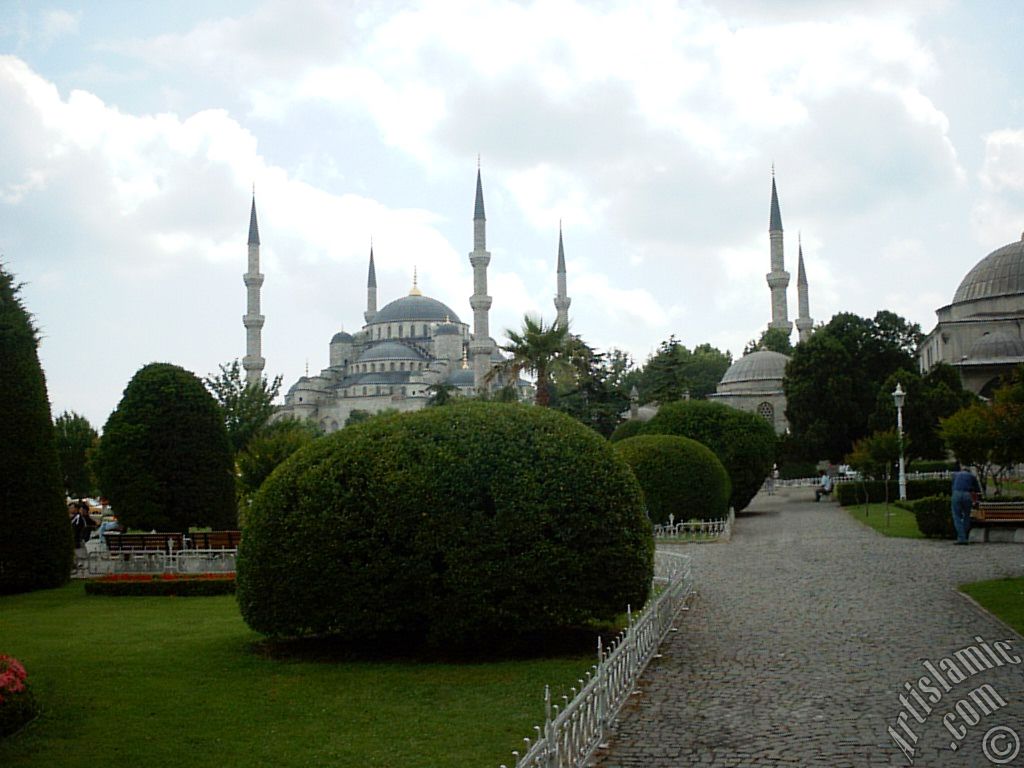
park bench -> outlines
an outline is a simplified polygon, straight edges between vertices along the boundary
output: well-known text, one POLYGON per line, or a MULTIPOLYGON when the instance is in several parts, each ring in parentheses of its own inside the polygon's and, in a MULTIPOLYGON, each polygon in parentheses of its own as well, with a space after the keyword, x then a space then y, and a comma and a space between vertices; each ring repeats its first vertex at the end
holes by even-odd
POLYGON ((999 524, 1003 523, 1024 525, 1024 501, 1001 502, 997 501, 981 501, 972 513, 972 517, 975 522, 988 524, 993 523, 999 524))
POLYGON ((242 532, 234 529, 225 531, 191 532, 186 539, 186 547, 180 554, 178 561, 179 569, 183 571, 195 572, 230 571, 235 570, 235 559, 242 532))
POLYGON ((104 536, 107 549, 107 556, 114 564, 114 570, 142 571, 149 572, 156 570, 164 570, 174 567, 174 559, 183 550, 184 536, 180 533, 121 533, 107 532, 104 536))

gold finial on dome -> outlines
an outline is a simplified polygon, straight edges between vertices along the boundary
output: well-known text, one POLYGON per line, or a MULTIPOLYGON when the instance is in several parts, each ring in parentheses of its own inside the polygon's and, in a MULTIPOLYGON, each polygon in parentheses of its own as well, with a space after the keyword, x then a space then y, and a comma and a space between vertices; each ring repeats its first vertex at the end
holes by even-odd
POLYGON ((468 363, 467 347, 463 345, 462 356, 462 369, 466 370, 469 368, 468 363))
POLYGON ((418 285, 417 269, 414 265, 414 270, 413 285, 409 293, 410 296, 422 296, 422 292, 419 290, 418 285))

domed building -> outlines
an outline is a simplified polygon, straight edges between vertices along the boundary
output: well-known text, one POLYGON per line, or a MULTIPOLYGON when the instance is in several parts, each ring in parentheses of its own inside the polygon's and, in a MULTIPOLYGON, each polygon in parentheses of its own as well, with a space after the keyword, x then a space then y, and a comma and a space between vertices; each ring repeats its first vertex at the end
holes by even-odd
POLYGON ((1021 239, 997 249, 981 260, 966 274, 956 291, 950 304, 936 310, 938 324, 921 342, 917 354, 922 374, 942 361, 958 369, 964 387, 984 397, 990 397, 1000 378, 1024 362, 1024 342, 1021 325, 1024 320, 1024 234, 1021 239))
POLYGON ((723 403, 737 409, 760 415, 772 424, 777 434, 783 434, 789 429, 785 414, 786 403, 783 387, 783 381, 789 357, 776 351, 758 350, 745 355, 730 366, 718 384, 716 393, 709 395, 708 399, 723 403))
MULTIPOLYGON (((385 410, 411 411, 424 407, 432 395, 435 384, 448 387, 458 394, 469 395, 499 384, 487 375, 505 359, 487 330, 491 297, 487 295, 486 270, 491 257, 486 248, 484 207, 480 174, 478 169, 474 218, 474 249, 469 255, 474 272, 474 292, 469 301, 473 312, 474 330, 450 307, 421 293, 414 273, 411 292, 377 309, 377 286, 373 249, 369 261, 365 323, 357 333, 336 332, 328 344, 328 366, 315 376, 303 375, 290 387, 274 418, 296 418, 313 421, 328 433, 343 427, 354 410, 375 413, 385 410)), ((253 201, 249 239, 249 272, 243 277, 249 292, 249 313, 242 319, 247 331, 247 354, 243 362, 250 381, 259 381, 264 363, 260 348, 260 331, 264 318, 259 312, 259 290, 264 276, 259 273, 259 238, 253 201)), ((564 250, 560 231, 557 270, 556 322, 567 323, 568 298, 565 294, 564 250)), ((529 385, 522 381, 518 385, 524 397, 529 392, 529 385)))

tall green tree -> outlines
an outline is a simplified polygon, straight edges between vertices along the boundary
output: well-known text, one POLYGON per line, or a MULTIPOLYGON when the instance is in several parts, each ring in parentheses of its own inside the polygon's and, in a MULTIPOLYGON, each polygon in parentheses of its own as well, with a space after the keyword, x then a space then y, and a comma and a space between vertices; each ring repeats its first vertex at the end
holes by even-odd
POLYGON ((257 384, 249 385, 244 379, 243 371, 239 360, 235 359, 231 363, 219 365, 220 372, 206 377, 203 382, 218 404, 222 413, 231 451, 236 455, 245 448, 248 443, 269 421, 274 412, 273 402, 279 394, 282 378, 279 374, 271 383, 263 375, 257 384))
POLYGON ((824 326, 816 330, 810 339, 795 348, 784 379, 787 407, 786 413, 796 444, 804 450, 804 458, 838 461, 851 450, 854 441, 867 435, 870 429, 869 420, 876 408, 880 390, 890 375, 900 370, 909 371, 915 369, 914 350, 921 336, 919 327, 890 312, 881 311, 872 319, 859 317, 851 313, 838 313, 824 326))
POLYGON ((164 531, 187 531, 190 526, 233 527, 236 523, 234 463, 220 407, 195 375, 177 366, 155 362, 140 369, 126 387, 122 399, 106 423, 94 463, 101 491, 109 498, 122 523, 129 527, 164 531))
POLYGON ((283 419, 263 428, 237 457, 238 479, 241 507, 246 508, 260 486, 276 467, 298 450, 312 442, 322 434, 319 428, 313 423, 305 420, 283 419))
POLYGON ((765 350, 777 352, 788 356, 792 354, 793 346, 790 340, 790 334, 779 328, 774 328, 768 327, 761 335, 757 341, 751 340, 744 349, 743 354, 744 356, 758 350, 765 350))
POLYGON ((945 458, 945 444, 939 432, 940 420, 977 401, 976 397, 962 386, 958 372, 947 364, 941 363, 922 376, 914 371, 901 369, 887 377, 878 390, 875 409, 869 420, 869 429, 880 431, 893 428, 897 423, 897 414, 892 394, 898 382, 906 394, 905 404, 903 409, 904 431, 913 448, 913 455, 920 458, 939 459, 945 458))
POLYGON ((963 466, 972 466, 975 470, 983 493, 987 493, 987 480, 995 465, 994 451, 998 438, 992 409, 987 405, 979 403, 960 410, 948 417, 941 420, 940 433, 947 446, 954 454, 963 466))
POLYGON ((617 350, 613 353, 602 353, 593 349, 579 338, 574 336, 567 342, 566 349, 569 366, 565 372, 557 371, 553 377, 555 384, 555 394, 551 403, 553 408, 568 414, 607 437, 613 432, 619 420, 619 414, 629 406, 629 393, 623 386, 630 363, 628 356, 617 350))
POLYGON ((37 354, 38 337, 30 316, 23 304, 12 275, 0 263, 0 402, 5 403, 0 425, 0 519, 3 530, 0 540, 0 595, 58 586, 68 581, 73 564, 73 537, 66 510, 45 379, 37 354))
POLYGON ((510 342, 500 348, 512 355, 504 365, 493 368, 491 373, 513 381, 523 372, 534 375, 536 384, 535 401, 537 405, 548 406, 551 399, 552 375, 558 367, 568 371, 568 351, 566 346, 569 339, 568 328, 557 324, 545 325, 543 319, 524 315, 522 331, 506 330, 506 335, 510 342))
POLYGON ((673 336, 661 343, 657 352, 648 359, 638 378, 637 384, 642 402, 668 403, 688 396, 693 399, 701 399, 716 391, 718 383, 732 362, 731 356, 706 343, 697 346, 691 351, 673 336))
POLYGON ((64 411, 54 422, 57 449, 65 492, 72 497, 83 497, 95 494, 95 479, 91 464, 91 455, 97 446, 99 438, 98 434, 86 418, 72 411, 64 411))

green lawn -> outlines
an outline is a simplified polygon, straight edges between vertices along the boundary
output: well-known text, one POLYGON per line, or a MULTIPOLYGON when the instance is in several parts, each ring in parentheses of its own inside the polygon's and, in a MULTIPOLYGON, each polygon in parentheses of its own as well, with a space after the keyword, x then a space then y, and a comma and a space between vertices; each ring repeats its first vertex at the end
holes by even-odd
POLYGON ((243 624, 233 597, 173 598, 115 598, 86 596, 80 583, 54 590, 0 598, 0 651, 21 658, 45 713, 19 735, 0 741, 0 766, 94 767, 100 765, 161 767, 294 766, 496 766, 508 759, 542 717, 545 682, 560 695, 592 664, 591 656, 489 663, 341 662, 274 660, 253 651, 252 644, 261 638, 243 624))
POLYGON ((960 590, 974 599, 986 609, 1014 628, 1019 633, 1024 635, 1024 578, 1006 578, 961 585, 960 590))
POLYGON ((913 513, 899 508, 890 503, 888 507, 888 520, 886 514, 886 506, 883 502, 867 505, 867 515, 863 504, 843 508, 854 518, 887 536, 905 538, 924 538, 917 526, 916 518, 913 513))

